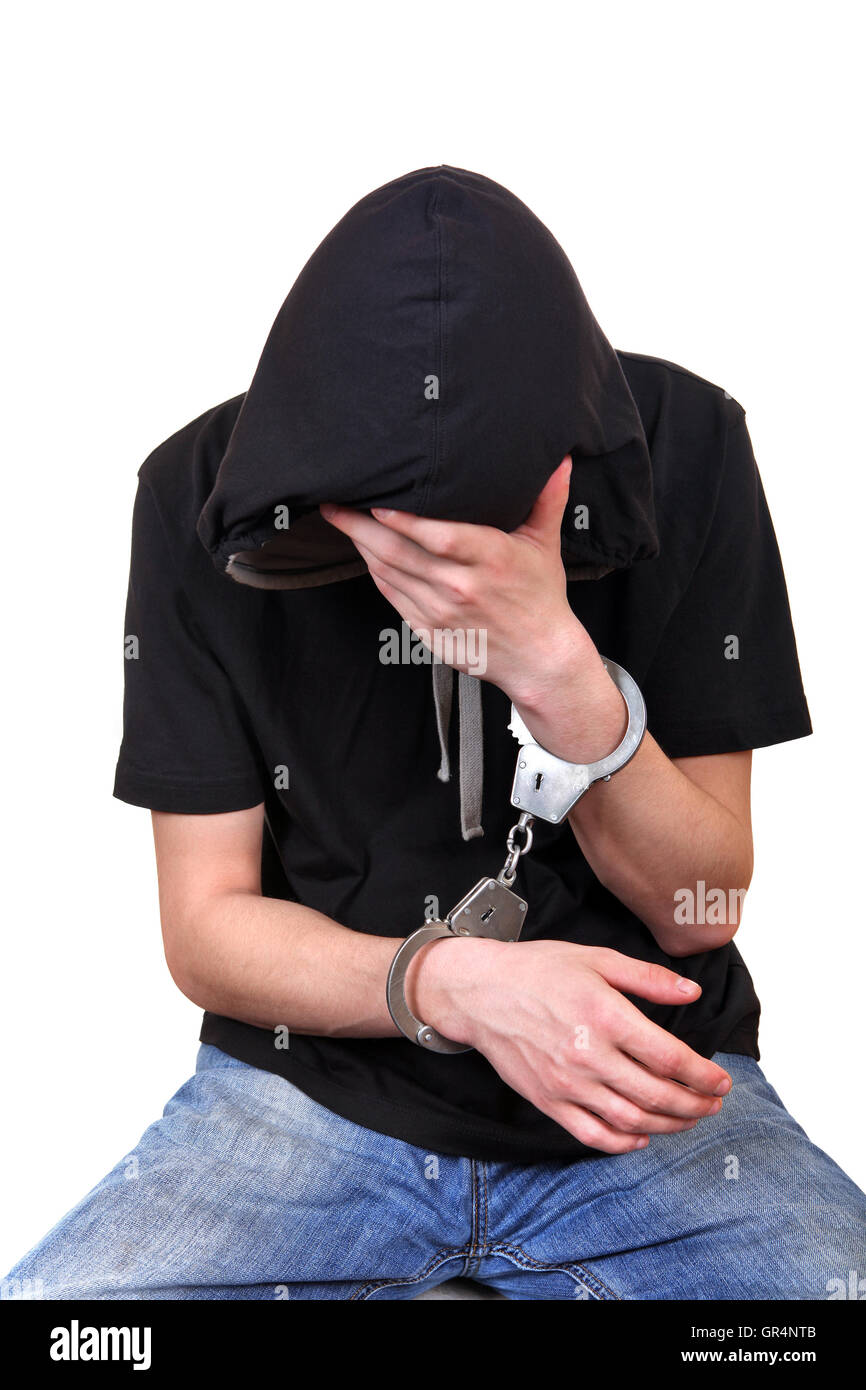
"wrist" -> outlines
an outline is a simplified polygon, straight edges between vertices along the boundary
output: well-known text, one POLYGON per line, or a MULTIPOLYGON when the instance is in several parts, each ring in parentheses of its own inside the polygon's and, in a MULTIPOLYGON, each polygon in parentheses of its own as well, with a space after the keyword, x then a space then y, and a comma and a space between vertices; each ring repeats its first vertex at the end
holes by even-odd
POLYGON ((411 1011, 419 1018, 453 1041, 473 1046, 478 1021, 480 1001, 495 960, 511 944, 492 939, 454 936, 442 938, 428 945, 410 962, 405 981, 405 997, 411 1011))
POLYGON ((582 680, 593 658, 599 659, 597 650, 585 628, 573 615, 555 626, 548 625, 539 628, 539 642, 532 651, 527 651, 526 658, 503 689, 515 705, 530 709, 541 706, 549 699, 551 691, 561 684, 564 674, 571 680, 582 680))
POLYGON ((550 753, 569 762, 587 764, 605 757, 616 748, 624 735, 628 722, 625 701, 605 668, 600 654, 589 636, 578 622, 573 629, 565 629, 550 642, 530 681, 526 680, 507 693, 533 738, 550 753))

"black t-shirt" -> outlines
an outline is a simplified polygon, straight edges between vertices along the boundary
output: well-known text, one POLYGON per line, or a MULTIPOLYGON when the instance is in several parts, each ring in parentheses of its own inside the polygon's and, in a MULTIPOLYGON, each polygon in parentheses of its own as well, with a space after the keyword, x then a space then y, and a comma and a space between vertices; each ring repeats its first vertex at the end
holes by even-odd
MULTIPOLYGON (((264 804, 263 893, 313 907, 353 930, 403 938, 423 923, 432 897, 444 915, 482 875, 498 872, 515 813, 509 799, 517 746, 508 729, 510 704, 500 689, 482 680, 484 757, 483 838, 460 839, 457 781, 438 781, 439 750, 429 665, 381 662, 381 631, 400 627, 400 619, 366 574, 317 587, 265 592, 233 582, 217 571, 196 533, 196 522, 243 401, 241 395, 205 413, 156 448, 141 467, 134 511, 126 635, 124 730, 113 794, 130 803, 173 813, 220 813, 264 804)), ((780 558, 742 406, 719 387, 663 359, 620 351, 619 360, 640 413, 650 448, 659 554, 604 577, 569 582, 569 602, 602 654, 624 666, 644 691, 650 732, 671 758, 751 749, 811 733, 780 558)), ((240 1059, 286 1077, 312 1098, 350 1120, 433 1151, 520 1162, 595 1155, 504 1083, 480 1052, 434 1055, 401 1038, 361 1039, 290 1035, 288 1048, 276 1046, 274 1032, 205 1012, 200 1038, 240 1059)), ((603 887, 589 868, 569 826, 536 822, 534 850, 522 860, 517 888, 531 905, 522 939, 554 938, 610 947, 689 975, 703 986, 700 1001, 678 1007, 635 1001, 646 1015, 707 1057, 719 1049, 757 1056, 759 1002, 735 944, 672 962, 640 920, 603 887)))

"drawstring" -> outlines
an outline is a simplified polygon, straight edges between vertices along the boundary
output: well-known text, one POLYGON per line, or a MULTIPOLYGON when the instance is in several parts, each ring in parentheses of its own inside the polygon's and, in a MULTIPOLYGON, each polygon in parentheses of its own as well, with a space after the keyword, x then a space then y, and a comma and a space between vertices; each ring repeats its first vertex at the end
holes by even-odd
MULTIPOLYGON (((480 821, 483 790, 483 735, 480 679, 461 671, 458 680, 460 759, 459 771, 461 830, 464 841, 484 834, 480 821)), ((453 691, 453 668, 444 663, 433 660, 432 668, 433 690, 441 757, 437 775, 442 782, 450 781, 448 742, 453 691)))
POLYGON ((453 685, 453 669, 443 663, 433 661, 432 669, 434 701, 441 754, 441 761, 437 775, 442 782, 450 781, 450 769, 448 747, 448 734, 450 719, 453 685))

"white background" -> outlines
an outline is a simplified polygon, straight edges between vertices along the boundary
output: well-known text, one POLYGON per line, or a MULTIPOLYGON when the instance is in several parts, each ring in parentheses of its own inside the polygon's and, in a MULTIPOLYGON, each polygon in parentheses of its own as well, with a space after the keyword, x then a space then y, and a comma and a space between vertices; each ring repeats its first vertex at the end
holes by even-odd
POLYGON ((162 958, 149 813, 111 798, 121 727, 123 621, 136 468, 159 442, 205 410, 246 389, 275 314, 306 258, 348 207, 371 189, 414 168, 445 162, 501 181, 531 206, 566 248, 597 318, 615 347, 668 358, 728 389, 744 406, 782 552, 815 735, 754 754, 756 869, 738 942, 763 1000, 762 1066, 797 1120, 863 1187, 866 1183, 863 1125, 862 697, 863 431, 862 112, 855 5, 755 3, 432 4, 82 3, 9 8, 0 85, 4 136, 2 549, 4 830, 0 1272, 4 1272, 129 1149, 194 1067, 200 1012, 174 988, 162 958))

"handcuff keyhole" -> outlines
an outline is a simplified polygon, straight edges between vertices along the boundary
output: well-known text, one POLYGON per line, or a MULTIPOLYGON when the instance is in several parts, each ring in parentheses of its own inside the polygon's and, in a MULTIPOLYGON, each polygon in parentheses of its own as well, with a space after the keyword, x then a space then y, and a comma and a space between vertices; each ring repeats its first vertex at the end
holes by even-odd
POLYGON ((544 775, 543 772, 537 772, 535 779, 535 790, 538 791, 540 790, 544 775))
POLYGON ((483 923, 487 923, 488 921, 496 911, 495 905, 491 905, 486 911, 482 913, 480 919, 483 923))

